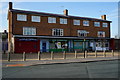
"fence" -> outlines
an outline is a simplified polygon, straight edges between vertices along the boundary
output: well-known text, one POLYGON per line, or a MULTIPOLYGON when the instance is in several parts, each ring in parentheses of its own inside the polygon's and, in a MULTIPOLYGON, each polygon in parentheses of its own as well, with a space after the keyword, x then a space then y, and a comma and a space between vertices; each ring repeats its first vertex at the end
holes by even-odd
POLYGON ((39 51, 37 52, 39 53, 27 53, 23 52, 21 55, 21 53, 17 54, 10 54, 12 53, 3 54, 3 60, 11 61, 16 60, 20 61, 33 60, 47 60, 62 59, 73 59, 86 58, 90 58, 105 57, 113 57, 118 54, 116 53, 118 52, 112 51, 114 50, 108 51, 104 51, 100 52, 94 51, 96 52, 90 52, 86 51, 82 52, 75 50, 76 51, 69 53, 71 52, 67 52, 65 51, 57 53, 52 51, 49 53, 43 53, 39 51))

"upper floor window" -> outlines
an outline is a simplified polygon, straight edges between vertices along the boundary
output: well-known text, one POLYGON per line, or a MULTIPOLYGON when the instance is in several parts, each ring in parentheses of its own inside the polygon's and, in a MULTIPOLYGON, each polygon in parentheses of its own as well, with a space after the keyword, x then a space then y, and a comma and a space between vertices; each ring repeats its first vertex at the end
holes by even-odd
POLYGON ((23 35, 36 35, 36 28, 32 27, 23 27, 23 35))
POLYGON ((40 22, 40 16, 32 16, 32 22, 40 22))
POLYGON ((21 14, 17 14, 17 20, 20 21, 27 21, 27 15, 21 14))
POLYGON ((103 31, 98 31, 98 37, 105 37, 105 32, 103 31))
POLYGON ((63 36, 63 29, 52 29, 52 35, 55 36, 63 36))
POLYGON ((88 32, 85 30, 78 30, 78 36, 81 37, 86 37, 89 32, 88 32))
POLYGON ((61 18, 60 19, 60 24, 67 24, 67 19, 61 18))
POLYGON ((94 26, 96 27, 100 27, 100 22, 94 22, 94 26))
POLYGON ((102 27, 103 26, 104 27, 108 27, 108 23, 103 23, 102 27))
POLYGON ((80 25, 80 20, 73 20, 74 25, 80 25))
POLYGON ((48 17, 48 23, 56 23, 56 18, 54 17, 48 17))
POLYGON ((83 21, 83 26, 89 26, 89 21, 85 21, 87 20, 83 21))

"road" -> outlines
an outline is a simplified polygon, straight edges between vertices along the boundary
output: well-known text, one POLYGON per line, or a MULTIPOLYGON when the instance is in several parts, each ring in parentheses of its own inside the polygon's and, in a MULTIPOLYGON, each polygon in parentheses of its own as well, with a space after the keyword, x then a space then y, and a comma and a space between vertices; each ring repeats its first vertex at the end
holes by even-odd
POLYGON ((30 66, 14 67, 3 67, 3 72, 2 74, 3 78, 118 78, 118 60, 115 60, 111 61, 103 61, 97 62, 81 63, 77 63, 61 64, 56 64, 42 65, 30 66))

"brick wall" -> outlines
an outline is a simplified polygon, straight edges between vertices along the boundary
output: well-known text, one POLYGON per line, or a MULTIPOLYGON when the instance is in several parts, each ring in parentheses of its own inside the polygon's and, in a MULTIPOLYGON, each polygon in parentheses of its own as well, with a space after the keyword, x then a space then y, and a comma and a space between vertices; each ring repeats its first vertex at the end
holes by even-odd
MULTIPOLYGON (((36 27, 37 31, 37 35, 52 35, 52 29, 55 28, 59 28, 64 29, 64 36, 77 36, 77 30, 85 30, 89 31, 88 37, 97 37, 97 32, 100 31, 105 31, 106 35, 106 37, 110 37, 110 22, 106 22, 109 24, 107 28, 103 27, 102 26, 103 21, 102 23, 102 21, 100 22, 101 26, 99 27, 94 27, 94 23, 93 22, 95 21, 90 21, 90 26, 83 26, 82 21, 84 20, 80 20, 80 25, 77 26, 73 25, 73 20, 72 18, 68 18, 67 24, 60 24, 59 17, 56 17, 57 23, 48 23, 48 17, 46 16, 41 16, 41 22, 32 22, 31 19, 32 14, 31 16, 31 14, 27 14, 27 21, 17 21, 17 13, 13 13, 14 19, 13 30, 13 34, 20 35, 24 34, 23 33, 23 27, 36 27)), ((54 17, 53 15, 52 17, 54 17)))

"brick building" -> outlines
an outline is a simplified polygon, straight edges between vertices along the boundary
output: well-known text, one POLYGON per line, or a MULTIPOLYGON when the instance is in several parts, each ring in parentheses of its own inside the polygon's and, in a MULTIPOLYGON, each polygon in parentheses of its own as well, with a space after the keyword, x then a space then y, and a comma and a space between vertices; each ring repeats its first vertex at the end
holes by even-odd
POLYGON ((102 19, 90 18, 86 17, 72 16, 68 14, 68 10, 66 8, 63 12, 65 13, 61 14, 56 14, 40 12, 30 11, 21 10, 13 9, 12 6, 12 2, 9 2, 8 18, 9 28, 8 33, 9 51, 12 51, 16 53, 27 52, 36 52, 40 51, 42 52, 57 51, 61 51, 80 50, 84 50, 90 48, 93 50, 109 50, 111 46, 110 45, 110 25, 111 21, 106 20, 106 15, 102 15, 101 18, 102 19))

